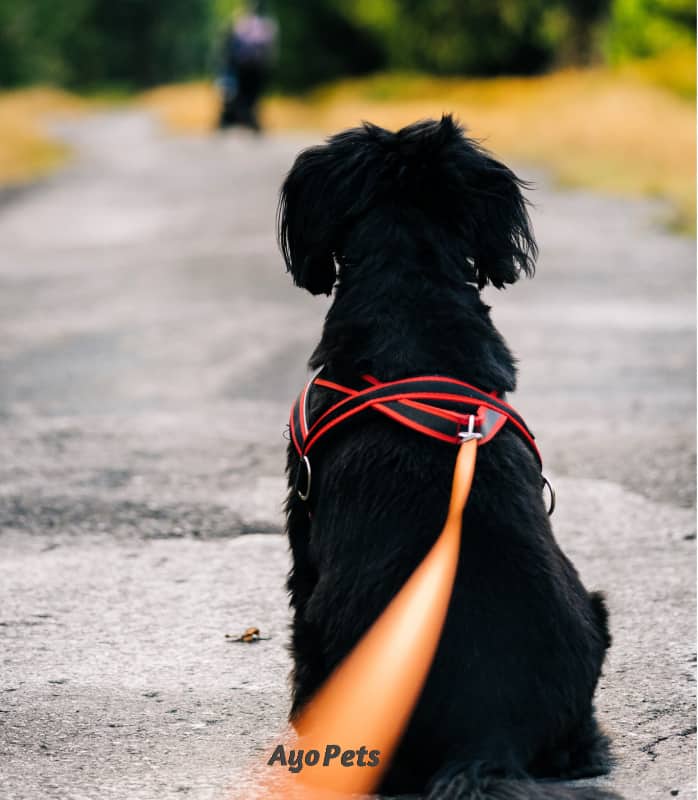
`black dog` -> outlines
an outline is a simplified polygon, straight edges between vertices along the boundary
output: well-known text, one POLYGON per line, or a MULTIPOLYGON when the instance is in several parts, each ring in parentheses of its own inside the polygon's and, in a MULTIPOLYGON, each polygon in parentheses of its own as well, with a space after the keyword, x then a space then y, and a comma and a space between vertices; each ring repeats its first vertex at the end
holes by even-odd
MULTIPOLYGON (((320 341, 309 363, 331 381, 349 383, 366 372, 383 381, 436 374, 464 380, 486 392, 512 392, 517 381, 514 360, 478 294, 488 282, 499 288, 533 272, 536 247, 522 194, 523 182, 470 139, 448 115, 439 122, 423 121, 394 133, 368 124, 340 134, 300 154, 283 186, 279 209, 279 237, 285 260, 296 284, 315 294, 336 292, 320 341)), ((596 787, 570 788, 541 779, 569 779, 605 773, 609 768, 608 746, 594 719, 592 698, 610 640, 602 595, 588 593, 553 537, 542 496, 539 465, 525 444, 506 428, 479 451, 473 487, 463 518, 463 544, 450 610, 429 679, 381 790, 386 793, 429 791, 429 797, 498 800, 569 798, 584 800, 616 797, 596 787)), ((395 595, 434 542, 445 521, 456 448, 411 431, 372 411, 329 439, 313 460, 313 492, 308 505, 294 491, 300 462, 293 445, 289 451, 288 533, 294 561, 288 583, 294 615, 292 649, 295 664, 292 717, 299 711, 395 595)), ((341 397, 328 388, 316 387, 311 395, 310 414, 313 419, 341 397)))

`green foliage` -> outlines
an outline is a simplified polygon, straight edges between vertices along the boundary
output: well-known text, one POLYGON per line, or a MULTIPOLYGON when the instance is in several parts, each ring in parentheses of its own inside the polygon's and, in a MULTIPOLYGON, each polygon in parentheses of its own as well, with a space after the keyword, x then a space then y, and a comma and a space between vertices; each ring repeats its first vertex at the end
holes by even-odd
POLYGON ((669 50, 695 46, 696 14, 696 3, 692 0, 613 0, 611 17, 606 36, 608 54, 613 61, 623 61, 631 58, 652 56, 669 50))
POLYGON ((540 35, 546 2, 511 3, 506 0, 490 0, 486 2, 466 4, 453 0, 435 0, 427 4, 414 0, 402 0, 400 24, 391 30, 389 41, 391 59, 400 67, 410 67, 440 74, 496 74, 504 72, 533 72, 545 66, 550 56, 540 35))
POLYGON ((111 80, 138 86, 149 86, 202 72, 206 66, 210 28, 210 1, 204 0, 90 0, 90 11, 84 32, 76 32, 73 46, 68 57, 76 72, 76 82, 85 85, 103 84, 111 80))
POLYGON ((304 0, 303 4, 281 0, 277 0, 273 7, 280 25, 281 39, 279 62, 277 71, 278 81, 282 88, 296 90, 347 75, 361 75, 384 67, 388 64, 384 46, 380 36, 356 11, 352 4, 343 0, 304 0))
POLYGON ((538 72, 557 61, 588 60, 592 51, 591 42, 595 27, 608 11, 609 0, 440 0, 313 0, 302 5, 290 0, 277 0, 274 4, 282 25, 281 80, 285 87, 297 88, 323 82, 340 75, 361 74, 379 69, 422 71, 441 75, 468 75, 527 74, 538 72))
POLYGON ((82 88, 114 82, 121 85, 145 86, 203 72, 207 65, 211 34, 211 0, 64 0, 0 0, 0 86, 12 86, 35 82, 43 82, 82 88))
MULTIPOLYGON (((340 77, 392 70, 461 75, 531 74, 557 64, 590 62, 598 55, 602 39, 608 55, 615 60, 655 54, 681 44, 695 44, 695 4, 687 0, 431 0, 270 0, 269 5, 280 24, 281 44, 275 79, 279 88, 299 90, 340 77)), ((60 0, 0 0, 0 87, 41 81, 81 88, 113 85, 138 88, 212 72, 220 38, 232 15, 246 6, 245 0, 60 0)))
POLYGON ((66 56, 75 32, 81 30, 91 5, 91 0, 64 0, 58 5, 52 0, 0 0, 0 86, 14 86, 32 82, 42 82, 67 83, 73 76, 71 67, 66 56))

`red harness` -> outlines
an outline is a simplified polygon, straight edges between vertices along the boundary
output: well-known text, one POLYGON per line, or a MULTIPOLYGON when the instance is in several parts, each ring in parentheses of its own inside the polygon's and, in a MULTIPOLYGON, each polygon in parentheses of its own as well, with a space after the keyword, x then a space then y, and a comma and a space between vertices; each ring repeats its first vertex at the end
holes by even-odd
MULTIPOLYGON (((384 383, 369 375, 362 376, 358 387, 345 386, 320 378, 321 369, 310 379, 292 407, 290 421, 291 440, 307 472, 304 490, 297 487, 299 496, 305 501, 310 496, 311 474, 309 452, 329 433, 342 423, 368 409, 372 409, 415 431, 450 444, 459 444, 475 437, 480 445, 486 444, 506 425, 523 440, 532 452, 542 469, 542 460, 533 435, 517 412, 494 393, 486 393, 467 383, 443 376, 423 376, 384 383), (325 411, 310 425, 308 419, 308 398, 314 384, 335 391, 345 396, 325 411)), ((543 478, 551 493, 551 514, 554 507, 554 494, 547 480, 543 478)))

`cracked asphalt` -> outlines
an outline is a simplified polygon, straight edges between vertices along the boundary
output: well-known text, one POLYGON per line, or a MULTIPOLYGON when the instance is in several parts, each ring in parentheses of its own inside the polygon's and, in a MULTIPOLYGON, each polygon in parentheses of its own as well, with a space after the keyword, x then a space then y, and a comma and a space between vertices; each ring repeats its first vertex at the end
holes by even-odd
MULTIPOLYGON (((304 363, 318 336, 327 302, 293 289, 275 248, 274 223, 277 189, 296 152, 310 137, 252 137, 239 132, 199 139, 168 137, 146 113, 121 111, 63 124, 59 132, 77 152, 72 166, 45 183, 0 198, 0 792, 2 800, 219 799, 258 783, 287 711, 287 605, 283 585, 288 559, 282 529, 284 430, 289 406, 305 375, 304 363), (255 624, 271 639, 247 647, 225 639, 255 624)), ((553 188, 544 175, 524 170, 536 183, 533 216, 542 252, 536 279, 487 295, 495 320, 520 360, 520 388, 513 400, 534 430, 558 494, 555 533, 590 588, 603 588, 609 597, 614 642, 598 692, 599 717, 614 741, 617 768, 605 782, 634 800, 695 797, 695 243, 661 229, 661 205, 553 188)))

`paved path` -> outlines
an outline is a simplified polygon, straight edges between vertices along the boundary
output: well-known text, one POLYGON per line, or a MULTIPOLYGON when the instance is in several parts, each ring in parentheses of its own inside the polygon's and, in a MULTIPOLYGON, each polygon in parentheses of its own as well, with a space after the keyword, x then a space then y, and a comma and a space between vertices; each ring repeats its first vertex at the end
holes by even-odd
MULTIPOLYGON (((302 141, 291 138, 256 139, 239 133, 196 140, 167 138, 144 114, 116 112, 62 129, 81 156, 68 171, 0 206, 0 796, 3 800, 225 798, 231 785, 255 781, 261 766, 248 775, 245 766, 274 739, 287 710, 287 613, 282 581, 289 562, 280 529, 286 411, 304 376, 304 361, 317 337, 326 303, 292 288, 276 252, 273 231, 277 187, 302 141), (272 640, 249 646, 229 644, 223 636, 257 624, 272 640)), ((538 278, 490 295, 495 319, 522 362, 517 405, 536 431, 558 493, 557 536, 590 587, 604 587, 610 599, 614 644, 597 700, 601 718, 614 739, 619 763, 611 782, 631 800, 695 796, 694 777, 694 337, 694 242, 664 233, 656 224, 659 207, 576 192, 555 192, 540 178, 534 218, 542 250, 538 278)))

